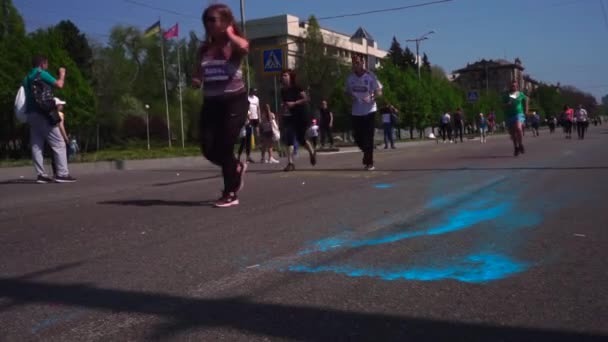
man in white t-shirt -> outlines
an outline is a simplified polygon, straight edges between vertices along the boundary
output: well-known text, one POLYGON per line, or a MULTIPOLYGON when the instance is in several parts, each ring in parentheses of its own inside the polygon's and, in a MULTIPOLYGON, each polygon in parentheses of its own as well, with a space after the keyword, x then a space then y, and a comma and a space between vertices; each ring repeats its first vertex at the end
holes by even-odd
POLYGON ((452 139, 451 118, 449 112, 447 112, 442 115, 441 119, 441 123, 440 130, 442 138, 443 143, 446 143, 446 134, 448 137, 448 141, 452 143, 452 139))
POLYGON ((251 88, 249 91, 248 101, 249 99, 248 124, 246 127, 246 133, 245 142, 247 158, 247 162, 253 163, 255 161, 250 157, 251 150, 252 134, 255 138, 255 136, 259 136, 258 132, 259 120, 261 115, 260 110, 260 102, 257 96, 257 89, 251 88))
POLYGON ((352 121, 353 135, 356 143, 363 153, 363 162, 365 169, 371 171, 375 169, 373 158, 374 143, 375 123, 375 116, 377 109, 376 98, 382 96, 382 86, 374 74, 366 70, 363 56, 359 54, 353 54, 352 59, 353 72, 346 81, 346 94, 352 98, 352 121))

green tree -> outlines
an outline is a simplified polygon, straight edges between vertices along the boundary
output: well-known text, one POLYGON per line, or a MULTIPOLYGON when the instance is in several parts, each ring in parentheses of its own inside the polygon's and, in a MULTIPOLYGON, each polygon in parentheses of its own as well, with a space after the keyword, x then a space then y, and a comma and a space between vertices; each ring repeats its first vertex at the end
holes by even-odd
POLYGON ((332 50, 324 42, 319 24, 315 16, 311 16, 308 21, 308 25, 303 43, 303 48, 302 55, 296 67, 300 83, 308 89, 311 100, 311 105, 315 106, 324 98, 330 95, 334 87, 340 76, 340 63, 332 50))
POLYGON ((403 54, 403 58, 404 68, 410 68, 416 69, 417 67, 417 60, 415 54, 408 48, 410 47, 406 47, 403 54))
POLYGON ((423 54, 421 70, 428 75, 430 75, 431 71, 431 65, 428 57, 426 53, 423 54))
POLYGON ((388 51, 387 58, 389 60, 393 63, 393 65, 400 67, 405 67, 404 56, 404 52, 400 44, 395 36, 393 36, 392 42, 390 47, 388 51))
POLYGON ((68 20, 64 20, 55 26, 55 28, 61 35, 63 43, 62 45, 63 49, 67 51, 85 77, 90 78, 93 58, 93 52, 85 35, 81 33, 77 26, 68 20))

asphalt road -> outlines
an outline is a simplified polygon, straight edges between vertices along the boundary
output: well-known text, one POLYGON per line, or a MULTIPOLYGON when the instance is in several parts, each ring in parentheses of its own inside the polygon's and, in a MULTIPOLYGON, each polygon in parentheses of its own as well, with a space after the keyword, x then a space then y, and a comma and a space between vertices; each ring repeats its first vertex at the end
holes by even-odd
POLYGON ((210 207, 222 188, 218 170, 213 167, 113 172, 80 176, 77 184, 32 184, 7 180, 0 184, 0 341, 135 341, 152 340, 207 341, 325 340, 408 341, 563 341, 608 340, 608 182, 608 126, 591 127, 586 140, 567 140, 560 134, 525 137, 526 154, 515 158, 506 136, 492 136, 486 145, 473 140, 458 145, 427 143, 376 152, 376 172, 363 171, 360 152, 322 155, 314 169, 303 155, 296 162, 297 172, 281 173, 282 165, 251 165, 239 208, 217 209, 210 207))

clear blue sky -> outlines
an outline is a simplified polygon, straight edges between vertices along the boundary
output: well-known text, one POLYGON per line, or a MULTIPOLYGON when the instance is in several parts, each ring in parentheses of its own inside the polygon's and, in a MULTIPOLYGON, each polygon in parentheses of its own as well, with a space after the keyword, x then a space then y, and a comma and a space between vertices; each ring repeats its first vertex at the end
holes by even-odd
MULTIPOLYGON (((433 64, 439 65, 449 72, 482 58, 491 59, 520 57, 530 75, 541 81, 573 85, 598 97, 608 95, 608 25, 604 20, 600 1, 608 8, 608 0, 454 0, 451 2, 406 10, 321 21, 321 26, 345 33, 354 33, 358 26, 366 28, 379 43, 381 48, 388 49, 393 35, 405 46, 405 40, 432 30, 437 31, 430 40, 423 42, 421 52, 426 52, 433 64)), ((202 9, 211 1, 189 0, 135 0, 139 2, 185 14, 178 15, 139 6, 124 0, 52 0, 14 0, 14 4, 24 16, 28 30, 51 25, 62 19, 70 19, 83 31, 103 42, 112 26, 119 23, 135 25, 143 29, 161 17, 164 28, 179 21, 183 36, 188 30, 202 31, 200 16, 202 9)), ((433 0, 299 0, 246 0, 246 15, 248 19, 287 13, 306 18, 311 14, 321 17, 425 3, 433 0)), ((224 0, 239 15, 239 0, 224 0)))

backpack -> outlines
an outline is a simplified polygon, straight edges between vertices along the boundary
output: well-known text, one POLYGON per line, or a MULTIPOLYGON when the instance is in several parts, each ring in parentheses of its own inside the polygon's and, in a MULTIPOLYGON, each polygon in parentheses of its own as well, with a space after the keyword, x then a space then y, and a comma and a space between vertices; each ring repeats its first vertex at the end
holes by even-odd
POLYGON ((27 117, 26 110, 27 112, 26 100, 26 96, 25 89, 22 85, 18 91, 16 97, 15 96, 14 109, 15 115, 18 121, 22 123, 26 123, 27 121, 27 117))
POLYGON ((37 111, 46 116, 52 126, 57 125, 61 120, 56 110, 56 106, 52 87, 45 83, 41 78, 41 74, 39 71, 31 83, 31 92, 35 100, 37 111))

